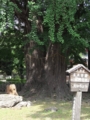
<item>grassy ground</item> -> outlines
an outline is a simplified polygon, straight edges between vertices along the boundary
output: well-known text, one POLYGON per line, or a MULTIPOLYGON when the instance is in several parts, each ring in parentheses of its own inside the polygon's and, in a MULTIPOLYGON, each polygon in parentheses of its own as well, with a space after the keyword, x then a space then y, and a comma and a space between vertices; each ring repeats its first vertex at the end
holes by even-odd
MULTIPOLYGON (((72 101, 67 101, 61 100, 63 101, 57 100, 58 101, 50 99, 44 99, 46 100, 42 100, 32 101, 32 106, 31 106, 27 108, 20 108, 22 109, 14 108, 1 108, 0 111, 0 120, 71 120, 72 118, 72 101), (51 111, 50 109, 47 108, 53 108, 55 107, 59 110, 55 111, 51 111)), ((89 99, 87 100, 83 100, 82 103, 81 116, 81 120, 90 120, 90 106, 89 99)))

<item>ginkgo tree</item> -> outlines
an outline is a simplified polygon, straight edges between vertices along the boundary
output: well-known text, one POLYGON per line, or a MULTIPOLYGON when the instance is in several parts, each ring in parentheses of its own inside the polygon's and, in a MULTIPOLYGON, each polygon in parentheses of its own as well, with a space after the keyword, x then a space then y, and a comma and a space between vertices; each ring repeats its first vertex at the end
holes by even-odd
MULTIPOLYGON (((17 33, 21 33, 23 38, 21 43, 23 47, 21 48, 23 48, 22 53, 24 50, 24 55, 26 67, 26 75, 27 81, 25 87, 28 89, 32 89, 33 86, 37 92, 37 89, 43 92, 45 90, 47 94, 52 95, 52 93, 56 93, 55 94, 60 97, 61 94, 67 93, 67 87, 65 81, 65 74, 67 63, 69 56, 73 56, 75 60, 77 60, 80 52, 84 52, 86 47, 88 49, 90 48, 89 41, 90 33, 89 35, 90 27, 90 1, 88 0, 56 0, 2 0, 0 6, 0 26, 1 36, 6 30, 7 32, 9 28, 13 30, 14 34, 16 30, 20 32, 17 33)), ((15 42, 19 41, 19 35, 16 35, 17 39, 15 39, 15 42)), ((80 63, 80 58, 78 62, 76 63, 80 63)))

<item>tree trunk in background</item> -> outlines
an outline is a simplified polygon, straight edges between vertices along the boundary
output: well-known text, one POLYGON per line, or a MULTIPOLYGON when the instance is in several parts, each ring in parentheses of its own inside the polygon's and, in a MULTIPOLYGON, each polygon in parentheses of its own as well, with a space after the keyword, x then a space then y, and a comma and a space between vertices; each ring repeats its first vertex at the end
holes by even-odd
POLYGON ((66 72, 65 65, 65 57, 61 55, 60 46, 61 45, 55 44, 50 44, 48 48, 46 54, 46 58, 44 53, 39 51, 40 50, 34 50, 32 55, 28 54, 26 56, 27 77, 27 81, 25 87, 25 89, 29 89, 30 90, 30 94, 37 93, 37 91, 40 95, 43 94, 46 96, 50 96, 62 98, 62 97, 66 97, 66 94, 68 94, 68 90, 69 90, 66 84, 65 77, 66 79, 65 70, 66 72))

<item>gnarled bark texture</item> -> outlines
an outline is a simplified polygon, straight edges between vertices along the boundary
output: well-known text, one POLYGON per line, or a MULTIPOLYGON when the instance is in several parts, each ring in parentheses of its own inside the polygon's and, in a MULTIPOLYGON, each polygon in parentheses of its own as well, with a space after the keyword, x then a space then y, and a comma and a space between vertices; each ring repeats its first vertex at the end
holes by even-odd
POLYGON ((46 52, 46 55, 41 51, 37 49, 38 50, 34 50, 32 55, 27 54, 26 57, 27 77, 27 81, 25 87, 25 89, 29 89, 30 90, 30 94, 36 93, 43 94, 46 96, 51 96, 55 95, 53 96, 58 97, 60 98, 65 97, 68 92, 68 86, 67 88, 65 77, 66 79, 65 71, 66 71, 65 67, 66 68, 65 62, 65 58, 66 57, 62 56, 61 47, 58 43, 54 44, 50 43, 46 52))

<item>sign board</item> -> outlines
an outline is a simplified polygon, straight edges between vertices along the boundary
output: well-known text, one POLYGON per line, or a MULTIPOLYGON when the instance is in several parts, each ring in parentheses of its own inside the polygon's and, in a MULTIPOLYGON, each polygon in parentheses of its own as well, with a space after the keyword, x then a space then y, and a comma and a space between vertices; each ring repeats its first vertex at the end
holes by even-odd
POLYGON ((80 68, 74 72, 72 74, 71 72, 71 76, 70 85, 71 83, 70 87, 72 92, 78 91, 87 92, 88 91, 89 83, 90 76, 88 72, 81 67, 82 68, 80 68))
POLYGON ((68 77, 67 77, 69 80, 70 86, 70 90, 73 92, 79 91, 86 92, 88 91, 90 76, 90 71, 84 66, 80 64, 77 65, 70 69, 66 71, 68 73, 68 77))

